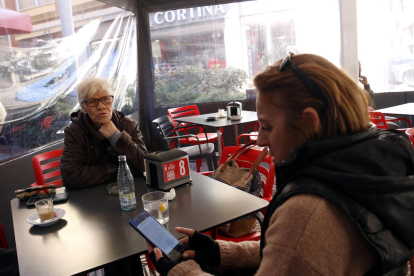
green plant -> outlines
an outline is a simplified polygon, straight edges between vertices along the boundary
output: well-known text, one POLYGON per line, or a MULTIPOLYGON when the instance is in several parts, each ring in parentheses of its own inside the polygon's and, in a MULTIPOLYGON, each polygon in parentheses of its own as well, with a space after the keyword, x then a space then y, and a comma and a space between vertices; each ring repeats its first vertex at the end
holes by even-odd
POLYGON ((55 66, 56 62, 51 59, 51 54, 42 53, 36 54, 38 55, 33 56, 32 63, 32 67, 37 70, 45 70, 51 67, 55 66))
POLYGON ((137 90, 137 80, 134 81, 134 82, 129 85, 128 86, 126 90, 125 97, 125 102, 120 111, 124 114, 127 115, 131 114, 137 111, 138 109, 137 90))
POLYGON ((169 105, 196 102, 213 101, 220 101, 238 99, 245 99, 245 93, 239 91, 247 81, 247 73, 241 69, 231 68, 220 69, 218 66, 209 70, 204 69, 200 66, 187 66, 173 71, 156 71, 154 75, 155 77, 155 93, 157 105, 169 105))

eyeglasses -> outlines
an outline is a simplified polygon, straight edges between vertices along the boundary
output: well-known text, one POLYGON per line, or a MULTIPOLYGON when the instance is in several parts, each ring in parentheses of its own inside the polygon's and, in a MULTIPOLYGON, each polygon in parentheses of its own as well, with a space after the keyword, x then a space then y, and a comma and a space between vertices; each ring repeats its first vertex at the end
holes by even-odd
POLYGON ((81 103, 85 103, 87 107, 94 107, 98 106, 100 100, 104 105, 111 104, 113 101, 114 96, 106 96, 99 99, 93 98, 84 101, 81 103))
POLYGON ((326 109, 328 101, 319 88, 310 78, 291 61, 291 57, 295 54, 289 52, 285 58, 284 58, 279 67, 279 72, 282 72, 288 66, 289 66, 302 82, 306 87, 309 91, 312 94, 323 102, 324 104, 323 108, 319 111, 319 116, 323 115, 326 109))

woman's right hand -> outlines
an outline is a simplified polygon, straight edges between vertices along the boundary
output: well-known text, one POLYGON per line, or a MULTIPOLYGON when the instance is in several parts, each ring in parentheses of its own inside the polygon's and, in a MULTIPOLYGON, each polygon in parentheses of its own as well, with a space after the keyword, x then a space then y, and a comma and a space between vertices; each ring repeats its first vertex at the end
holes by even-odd
POLYGON ((189 250, 184 252, 183 257, 187 259, 193 259, 211 266, 218 267, 220 266, 220 251, 218 243, 209 236, 201 233, 193 229, 189 229, 180 227, 176 227, 175 230, 180 233, 187 235, 187 237, 185 237, 180 240, 189 250))

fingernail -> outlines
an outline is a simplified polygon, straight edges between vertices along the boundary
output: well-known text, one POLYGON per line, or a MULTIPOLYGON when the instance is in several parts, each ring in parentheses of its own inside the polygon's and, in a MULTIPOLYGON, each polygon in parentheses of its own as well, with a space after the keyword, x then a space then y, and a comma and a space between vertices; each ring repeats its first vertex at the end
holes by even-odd
POLYGON ((184 258, 188 258, 189 256, 189 254, 188 253, 184 253, 183 256, 184 258))

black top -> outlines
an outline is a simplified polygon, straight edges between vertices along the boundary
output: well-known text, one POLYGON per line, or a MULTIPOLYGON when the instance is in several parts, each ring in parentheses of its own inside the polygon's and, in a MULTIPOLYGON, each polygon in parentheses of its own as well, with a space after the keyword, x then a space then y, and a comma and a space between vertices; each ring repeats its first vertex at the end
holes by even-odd
MULTIPOLYGON (((135 178, 136 197, 138 205, 137 209, 130 211, 121 211, 118 195, 108 195, 106 185, 102 185, 76 190, 69 191, 68 202, 61 204, 55 204, 55 208, 62 208, 67 212, 60 221, 53 225, 45 227, 32 226, 25 221, 28 217, 37 211, 33 208, 27 209, 25 202, 20 202, 17 198, 11 201, 13 220, 19 263, 20 275, 70 275, 95 269, 113 261, 138 253, 144 253, 147 249, 144 239, 129 225, 129 220, 135 217, 143 210, 142 195, 155 189, 146 185, 144 177, 135 178)), ((175 232, 174 227, 180 226, 203 231, 240 217, 265 209, 269 202, 207 177, 191 171, 192 184, 185 184, 176 188, 176 197, 173 201, 169 201, 169 212, 170 220, 167 224, 170 231, 177 237, 182 237, 179 233, 175 232)))
POLYGON ((261 250, 265 247, 265 238, 263 234, 269 225, 273 212, 289 198, 298 194, 315 194, 330 200, 340 206, 358 227, 362 234, 378 253, 383 264, 375 266, 372 275, 381 275, 394 269, 405 266, 413 254, 414 240, 414 150, 407 136, 402 132, 394 130, 379 130, 374 126, 368 130, 352 135, 331 137, 325 140, 308 142, 300 145, 292 151, 291 158, 277 165, 276 169, 277 187, 277 192, 271 202, 264 219, 261 240, 261 250))

